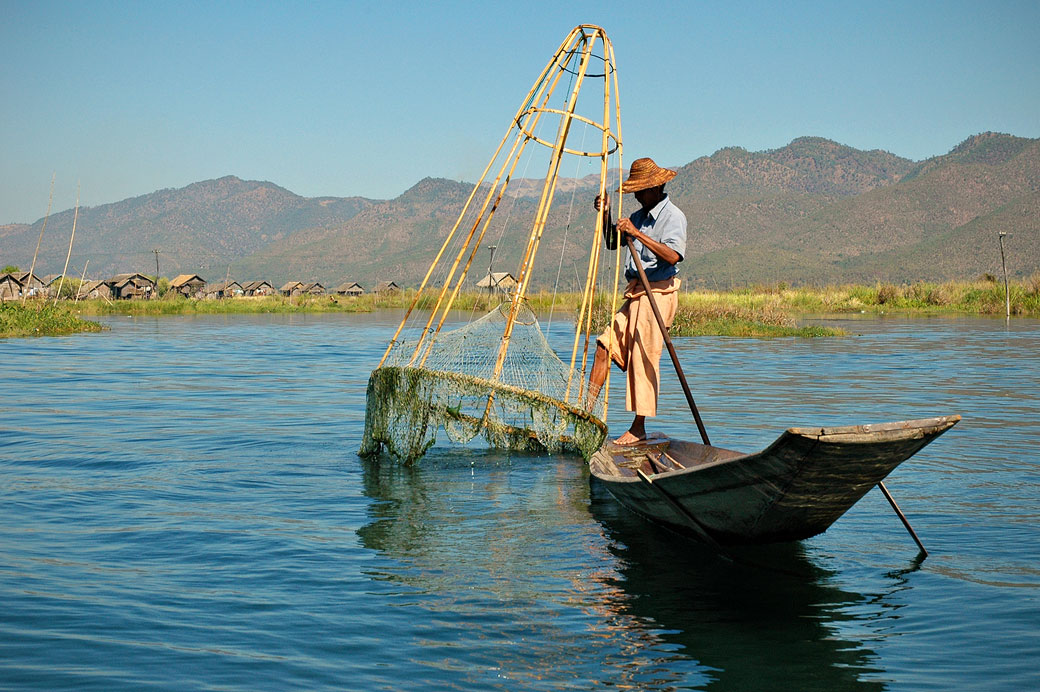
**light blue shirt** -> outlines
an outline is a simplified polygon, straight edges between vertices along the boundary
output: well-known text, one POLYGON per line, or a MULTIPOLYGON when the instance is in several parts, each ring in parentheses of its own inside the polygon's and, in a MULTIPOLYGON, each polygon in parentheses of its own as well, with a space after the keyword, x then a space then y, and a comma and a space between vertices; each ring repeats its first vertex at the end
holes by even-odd
MULTIPOLYGON (((685 256, 687 239, 687 220, 683 212, 672 203, 666 193, 664 199, 647 212, 641 208, 628 217, 635 227, 652 239, 663 244, 678 253, 680 263, 685 256)), ((639 241, 633 238, 633 245, 643 265, 648 281, 653 282, 667 280, 678 273, 677 267, 662 260, 639 241)), ((631 280, 638 277, 638 272, 630 253, 627 258, 625 273, 626 279, 631 280)))

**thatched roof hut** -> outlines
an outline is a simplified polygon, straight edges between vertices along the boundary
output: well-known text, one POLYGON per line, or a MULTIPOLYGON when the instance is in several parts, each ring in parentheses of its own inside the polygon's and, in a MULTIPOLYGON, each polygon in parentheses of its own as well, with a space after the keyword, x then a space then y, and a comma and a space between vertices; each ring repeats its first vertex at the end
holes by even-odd
POLYGON ((112 298, 112 292, 110 287, 104 280, 86 280, 80 285, 76 295, 77 300, 82 299, 97 299, 99 298, 109 300, 112 298))
POLYGON ((304 286, 303 282, 295 281, 289 281, 279 289, 280 293, 285 296, 293 296, 300 295, 304 286))
POLYGON ((302 288, 302 292, 311 295, 323 295, 327 292, 323 285, 317 282, 306 283, 302 288))
POLYGON ((29 272, 12 272, 0 274, 0 299, 7 299, 20 298, 25 294, 29 297, 44 295, 45 283, 37 276, 29 272))
POLYGON ((359 296, 364 294, 364 288, 357 282, 345 282, 337 288, 335 292, 340 295, 345 295, 354 297, 359 296))
POLYGON ((232 298, 243 294, 243 290, 241 284, 233 280, 216 283, 206 285, 203 291, 205 299, 215 299, 232 298))
POLYGON ((180 294, 186 297, 200 297, 206 284, 205 280, 197 274, 182 274, 175 277, 170 283, 170 288, 180 294))
POLYGON ((378 283, 374 291, 377 293, 387 293, 399 291, 400 287, 396 283, 392 281, 386 281, 378 283))
POLYGON ((494 272, 484 276, 481 280, 477 282, 477 287, 487 290, 495 290, 501 292, 507 293, 518 285, 515 279, 509 272, 494 272))
POLYGON ((0 300, 20 298, 23 286, 16 273, 5 273, 0 275, 0 300))
POLYGON ((113 299, 146 299, 155 296, 155 282, 149 277, 139 273, 127 273, 117 275, 105 280, 110 289, 113 299))
POLYGON ((249 296, 264 296, 271 295, 276 291, 270 282, 263 280, 255 280, 244 283, 242 287, 244 295, 249 296))

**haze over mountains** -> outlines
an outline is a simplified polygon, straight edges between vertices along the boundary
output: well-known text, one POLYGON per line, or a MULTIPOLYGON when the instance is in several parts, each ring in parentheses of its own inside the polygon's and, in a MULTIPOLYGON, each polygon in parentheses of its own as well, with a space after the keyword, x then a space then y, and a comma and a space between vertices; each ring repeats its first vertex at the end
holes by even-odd
MULTIPOLYGON (((757 153, 729 147, 681 166, 667 190, 689 220, 689 241, 682 274, 694 285, 725 286, 779 281, 827 283, 967 279, 1001 270, 997 232, 1008 232, 1009 272, 1020 277, 1040 269, 1040 140, 986 132, 969 138, 944 155, 916 163, 883 151, 860 151, 822 138, 802 137, 779 149, 757 153)), ((70 271, 78 274, 88 260, 88 277, 135 271, 155 273, 154 249, 159 249, 160 274, 198 273, 210 281, 220 281, 229 272, 236 279, 321 280, 328 288, 349 279, 368 287, 384 279, 417 286, 470 193, 473 184, 427 177, 391 201, 348 197, 303 198, 269 182, 246 181, 230 176, 80 210, 70 271)), ((594 179, 562 180, 540 252, 556 259, 534 279, 545 288, 560 274, 562 288, 573 288, 587 259, 586 235, 593 224, 594 179)), ((74 211, 51 214, 37 260, 37 274, 58 273, 63 268, 74 211)), ((0 264, 29 268, 44 219, 34 224, 0 225, 0 264)), ((523 242, 499 241, 494 269, 515 273, 523 242)), ((519 209, 536 205, 540 184, 515 185, 523 194, 512 203, 519 209)))

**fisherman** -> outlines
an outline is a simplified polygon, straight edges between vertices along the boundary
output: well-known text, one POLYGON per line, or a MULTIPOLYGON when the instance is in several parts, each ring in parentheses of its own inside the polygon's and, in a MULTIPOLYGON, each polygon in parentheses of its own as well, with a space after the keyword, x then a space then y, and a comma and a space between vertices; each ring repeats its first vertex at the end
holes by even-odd
MULTIPOLYGON (((677 175, 674 171, 659 167, 650 157, 633 160, 628 177, 620 187, 621 193, 633 193, 641 208, 613 225, 608 196, 594 198, 594 208, 603 214, 603 227, 608 249, 615 250, 619 233, 632 238, 665 325, 671 326, 678 304, 679 281, 676 267, 686 253, 687 221, 682 211, 673 204, 664 190, 664 185, 677 175)), ((628 431, 614 441, 617 445, 635 445, 646 439, 645 418, 655 416, 660 382, 659 364, 664 338, 638 275, 636 264, 629 252, 624 275, 629 282, 624 293, 625 301, 613 318, 611 325, 598 339, 586 400, 589 411, 597 399, 609 369, 608 357, 626 374, 626 410, 635 412, 634 420, 628 431)))

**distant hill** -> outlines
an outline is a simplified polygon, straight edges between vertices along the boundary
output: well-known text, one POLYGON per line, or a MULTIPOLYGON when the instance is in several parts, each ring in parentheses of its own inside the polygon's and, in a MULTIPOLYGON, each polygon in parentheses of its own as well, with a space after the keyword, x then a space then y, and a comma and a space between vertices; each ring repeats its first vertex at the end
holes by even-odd
POLYGON ((880 150, 861 151, 822 138, 802 137, 779 149, 753 153, 737 147, 722 149, 711 156, 698 159, 678 169, 678 176, 670 186, 678 197, 691 197, 705 199, 719 199, 730 196, 794 193, 834 198, 857 195, 897 182, 915 167, 913 162, 880 150))
POLYGON ((273 276, 278 280, 325 280, 327 286, 336 285, 348 279, 358 281, 368 288, 383 280, 392 280, 401 285, 417 285, 473 188, 472 184, 426 178, 393 200, 374 202, 344 223, 336 226, 315 227, 273 241, 264 248, 234 264, 233 271, 242 276, 273 276))
MULTIPOLYGON (((1009 271, 1026 276, 1040 267, 1040 140, 985 132, 967 139, 945 154, 917 163, 880 150, 861 151, 822 138, 802 137, 779 149, 757 152, 731 147, 681 166, 667 190, 689 219, 689 240, 683 272, 692 285, 723 286, 780 281, 799 282, 895 281, 963 279, 1000 271, 997 231, 1009 232, 1009 271)), ((154 272, 153 248, 160 249, 160 270, 165 276, 195 272, 211 280, 222 279, 230 264, 233 279, 318 280, 331 287, 349 278, 368 287, 389 278, 404 286, 418 284, 472 191, 472 184, 427 177, 393 200, 300 197, 271 183, 241 180, 231 176, 80 211, 73 265, 78 271, 86 260, 94 276, 130 271, 154 272)), ((538 256, 554 258, 540 264, 535 286, 549 287, 559 275, 562 289, 573 288, 584 275, 596 180, 563 179, 538 256)), ((503 228, 491 228, 471 273, 482 276, 490 260, 489 245, 496 244, 495 269, 516 272, 528 229, 503 228)), ((0 263, 28 268, 43 220, 35 224, 0 226, 0 263)), ((37 268, 40 274, 61 271, 72 223, 72 210, 51 216, 37 268)), ((536 204, 542 181, 518 180, 496 218, 520 217, 536 204)))
POLYGON ((802 282, 895 281, 970 279, 987 272, 1000 273, 998 231, 1009 232, 1010 273, 1027 275, 1040 268, 1040 218, 1035 214, 1040 186, 1040 140, 985 133, 967 139, 947 154, 914 165, 895 183, 821 204, 817 197, 785 198, 787 214, 774 215, 769 228, 752 237, 746 235, 748 224, 731 212, 728 224, 745 235, 739 243, 703 243, 707 251, 700 253, 691 246, 686 269, 695 276, 729 284, 744 281, 783 280, 802 282))
MULTIPOLYGON (((118 202, 79 210, 72 266, 79 272, 87 261, 89 275, 101 276, 130 271, 154 273, 155 260, 152 249, 159 249, 160 273, 171 277, 179 273, 226 274, 227 265, 300 230, 340 225, 373 202, 363 198, 303 198, 269 182, 245 181, 229 176, 176 189, 168 189, 118 202)), ((74 209, 51 215, 37 261, 38 275, 62 271, 73 223, 74 209)), ((43 223, 42 219, 31 225, 0 226, 0 261, 28 269, 43 223)))

